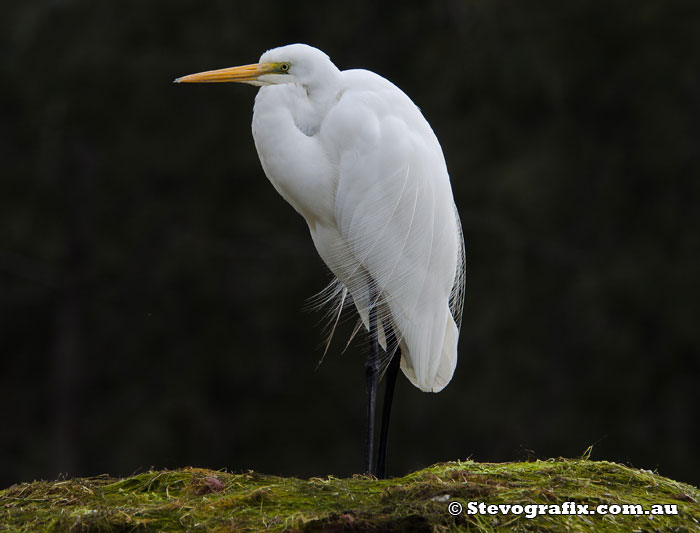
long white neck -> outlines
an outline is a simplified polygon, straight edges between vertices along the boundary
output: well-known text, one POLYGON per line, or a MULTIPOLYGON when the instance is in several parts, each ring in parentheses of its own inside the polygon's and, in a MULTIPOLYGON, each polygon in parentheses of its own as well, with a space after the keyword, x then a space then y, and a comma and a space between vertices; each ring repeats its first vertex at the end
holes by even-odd
POLYGON ((329 160, 317 136, 325 115, 337 99, 339 92, 337 83, 335 92, 332 87, 307 88, 298 84, 285 84, 262 87, 256 96, 252 127, 256 148, 266 175, 276 189, 306 220, 312 228, 319 220, 324 222, 334 220, 334 214, 327 210, 333 207, 337 177, 334 172, 334 166, 329 160))

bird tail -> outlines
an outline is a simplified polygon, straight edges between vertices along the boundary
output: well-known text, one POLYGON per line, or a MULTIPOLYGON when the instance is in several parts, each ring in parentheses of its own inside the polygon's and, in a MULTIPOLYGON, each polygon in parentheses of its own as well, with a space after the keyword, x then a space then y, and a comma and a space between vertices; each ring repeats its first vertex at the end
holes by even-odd
MULTIPOLYGON (((421 383, 417 377, 414 369, 411 365, 410 360, 406 357, 401 357, 401 368, 404 374, 412 384, 424 392, 439 392, 447 386, 453 377, 457 362, 457 344, 459 336, 459 330, 455 321, 450 315, 448 317, 439 360, 437 366, 437 370, 433 379, 428 382, 421 383)), ((402 353, 408 353, 402 345, 402 353)))

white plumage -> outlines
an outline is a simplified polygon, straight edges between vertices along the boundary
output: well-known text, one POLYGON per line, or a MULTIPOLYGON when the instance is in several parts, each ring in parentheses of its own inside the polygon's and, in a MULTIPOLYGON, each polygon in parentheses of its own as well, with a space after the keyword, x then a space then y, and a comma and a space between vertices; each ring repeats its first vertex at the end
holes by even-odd
POLYGON ((270 50, 262 55, 258 64, 193 75, 178 81, 241 81, 261 86, 255 100, 252 128, 256 147, 265 173, 279 194, 305 218, 317 251, 337 279, 324 294, 339 301, 338 314, 344 302, 352 301, 365 328, 369 329, 369 308, 375 303, 377 310, 377 337, 385 349, 392 327, 398 346, 388 346, 388 353, 401 348, 401 370, 415 386, 426 392, 439 392, 450 382, 455 368, 465 280, 465 260, 461 228, 441 147, 429 124, 412 101, 395 85, 378 75, 365 70, 339 71, 324 53, 307 45, 296 44, 270 50))

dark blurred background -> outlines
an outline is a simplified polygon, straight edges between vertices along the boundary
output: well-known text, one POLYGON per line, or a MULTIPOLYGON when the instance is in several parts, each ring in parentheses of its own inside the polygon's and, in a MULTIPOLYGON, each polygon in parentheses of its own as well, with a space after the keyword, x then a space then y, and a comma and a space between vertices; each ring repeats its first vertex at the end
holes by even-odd
POLYGON ((203 70, 254 62, 267 48, 303 41, 325 50, 340 68, 368 68, 394 81, 419 105, 443 144, 468 249, 468 285, 459 363, 453 383, 439 395, 423 394, 400 377, 390 442, 389 472, 396 475, 443 460, 503 461, 580 455, 594 443, 592 458, 619 461, 699 484, 700 201, 700 5, 695 0, 562 2, 551 1, 319 2, 4 0, 0 22, 0 387, 1 391, 0 486, 30 479, 100 474, 125 475, 151 467, 202 466, 300 476, 347 475, 360 470, 364 399, 364 342, 340 354, 354 322, 345 322, 321 367, 322 315, 303 311, 305 299, 324 287, 330 277, 312 245, 305 222, 278 196, 260 169, 250 132, 254 87, 230 85, 173 86, 174 77, 203 70))

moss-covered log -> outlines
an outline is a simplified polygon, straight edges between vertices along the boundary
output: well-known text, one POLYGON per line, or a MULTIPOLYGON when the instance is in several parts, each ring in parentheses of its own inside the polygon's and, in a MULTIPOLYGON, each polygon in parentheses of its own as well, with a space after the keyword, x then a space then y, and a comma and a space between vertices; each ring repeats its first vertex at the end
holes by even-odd
POLYGON ((649 472, 607 462, 561 459, 544 461, 496 464, 467 461, 438 464, 400 478, 377 480, 361 476, 345 479, 331 477, 305 480, 254 473, 231 473, 194 468, 171 471, 151 471, 122 479, 105 476, 17 484, 0 492, 0 531, 233 531, 284 530, 322 531, 359 530, 406 531, 492 531, 502 529, 527 531, 700 531, 700 490, 649 472), (590 511, 607 504, 608 515, 542 514, 546 510, 572 511, 573 504, 586 505, 590 511), (677 510, 677 514, 622 515, 627 505, 640 505, 643 512, 677 510), (511 505, 506 514, 492 507, 496 514, 470 514, 482 502, 486 505, 511 505))

